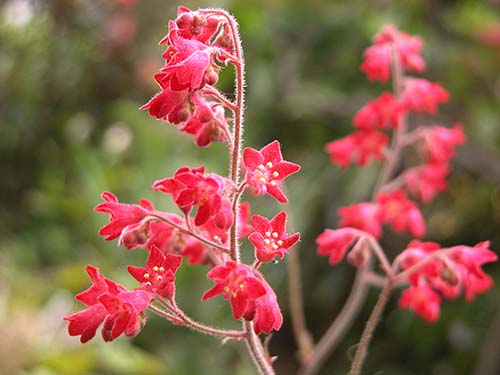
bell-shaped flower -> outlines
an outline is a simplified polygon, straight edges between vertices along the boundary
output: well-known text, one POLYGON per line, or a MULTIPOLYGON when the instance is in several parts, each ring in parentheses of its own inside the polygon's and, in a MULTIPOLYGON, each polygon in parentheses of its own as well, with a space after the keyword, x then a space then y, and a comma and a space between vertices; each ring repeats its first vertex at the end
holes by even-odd
POLYGON ((326 229, 315 239, 318 246, 317 251, 319 255, 325 255, 329 257, 329 264, 336 264, 342 261, 347 251, 355 241, 356 235, 348 228, 342 228, 336 230, 326 229))
POLYGON ((344 207, 338 208, 338 213, 341 218, 339 225, 341 227, 352 227, 369 233, 376 237, 381 236, 381 217, 379 207, 377 204, 364 202, 344 207))

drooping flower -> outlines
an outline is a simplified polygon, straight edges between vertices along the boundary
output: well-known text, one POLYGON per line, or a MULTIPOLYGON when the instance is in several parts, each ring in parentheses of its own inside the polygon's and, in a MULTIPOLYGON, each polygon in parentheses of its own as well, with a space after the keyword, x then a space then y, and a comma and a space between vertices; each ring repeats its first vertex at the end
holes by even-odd
POLYGON ((426 282, 421 282, 416 286, 413 285, 403 291, 399 300, 398 305, 401 308, 407 308, 412 310, 422 318, 431 323, 435 322, 438 318, 440 313, 440 307, 441 299, 440 295, 433 290, 426 282))
POLYGON ((286 197, 280 188, 281 181, 290 175, 299 171, 301 167, 294 163, 283 160, 280 148, 280 144, 277 140, 258 150, 249 147, 244 149, 243 156, 244 165, 247 171, 246 176, 246 181, 254 190, 256 194, 269 194, 275 198, 280 202, 285 203, 288 201, 286 197))
POLYGON ((371 101, 361 108, 356 114, 353 120, 354 124, 358 129, 371 130, 382 129, 391 126, 395 128, 399 125, 399 117, 402 112, 401 104, 395 99, 391 93, 384 92, 376 99, 371 101))
MULTIPOLYGON (((438 243, 430 242, 422 242, 417 240, 413 240, 408 244, 406 248, 398 257, 401 269, 406 270, 422 261, 432 254, 440 249, 441 247, 438 243)), ((442 260, 437 259, 432 259, 409 275, 408 279, 413 285, 417 285, 420 279, 423 278, 433 279, 440 276, 443 268, 442 260)))
POLYGON ((222 177, 215 174, 204 174, 205 170, 203 166, 196 168, 182 167, 177 170, 172 178, 168 178, 157 181, 153 184, 153 190, 160 191, 171 194, 176 204, 186 215, 192 210, 193 206, 197 205, 198 209, 196 213, 194 222, 196 226, 201 226, 217 213, 221 205, 222 199, 221 194, 224 182, 222 177))
POLYGON ((456 124, 452 129, 441 126, 435 126, 423 128, 420 130, 422 135, 423 140, 422 151, 427 161, 431 163, 446 163, 455 155, 455 146, 464 144, 466 140, 461 124, 456 124))
POLYGON ((219 27, 221 21, 221 17, 214 15, 209 15, 203 14, 197 11, 193 11, 185 7, 181 6, 178 9, 178 14, 175 23, 178 28, 179 35, 187 39, 195 39, 203 43, 207 43, 212 38, 219 27))
POLYGON ((381 234, 381 219, 379 207, 377 204, 365 202, 339 208, 338 213, 341 218, 339 225, 341 227, 351 227, 362 230, 378 238, 381 234))
POLYGON ((282 211, 270 220, 260 215, 252 215, 252 225, 256 231, 249 235, 248 240, 254 245, 256 258, 261 262, 268 262, 272 260, 277 256, 281 258, 287 253, 289 248, 295 244, 300 239, 300 234, 296 233, 289 235, 285 232, 286 228, 286 223, 287 217, 286 212, 282 211))
POLYGON ((238 225, 238 234, 239 238, 242 238, 248 236, 254 229, 252 225, 248 224, 248 222, 250 215, 250 204, 246 202, 239 204, 238 225))
POLYGON ((147 239, 147 226, 148 216, 154 209, 152 203, 144 199, 140 201, 140 205, 127 204, 119 203, 117 197, 113 194, 109 192, 104 192, 101 196, 105 202, 98 204, 93 211, 105 213, 110 215, 110 222, 99 230, 100 235, 105 236, 105 240, 109 241, 120 237, 120 243, 129 248, 135 247, 145 243, 147 239))
POLYGON ((388 80, 391 75, 391 67, 393 56, 397 57, 403 69, 405 69, 416 72, 422 72, 425 68, 425 62, 420 55, 423 48, 423 42, 421 38, 417 36, 412 36, 395 28, 393 25, 386 25, 381 30, 373 39, 373 44, 364 51, 364 60, 361 66, 361 70, 367 75, 368 79, 372 81, 377 80, 384 82, 388 80))
POLYGON ((68 316, 63 319, 69 321, 68 331, 71 336, 81 336, 80 340, 83 344, 93 338, 100 325, 104 322, 102 330, 102 336, 105 341, 111 341, 124 333, 129 336, 134 336, 141 330, 141 323, 145 318, 143 311, 149 304, 152 298, 151 294, 143 290, 128 291, 124 286, 102 276, 97 268, 92 266, 87 266, 86 270, 93 284, 86 290, 74 298, 85 304, 89 308, 82 311, 68 316))
POLYGON ((404 82, 404 88, 401 100, 401 105, 407 110, 411 110, 417 113, 426 112, 432 114, 436 113, 438 105, 447 102, 449 99, 449 93, 438 83, 434 83, 422 78, 406 78, 404 82))
POLYGON ((449 172, 449 167, 447 163, 430 163, 407 170, 404 174, 404 179, 405 185, 409 192, 424 203, 427 203, 431 201, 435 195, 442 191, 445 191, 447 187, 446 177, 449 172))
POLYGON ((250 267, 246 265, 232 261, 227 261, 222 265, 216 266, 209 271, 207 277, 214 279, 215 285, 202 296, 202 302, 219 294, 224 293, 224 300, 229 299, 231 304, 233 316, 236 320, 242 318, 250 304, 252 302, 266 294, 266 289, 262 282, 254 276, 250 267))
POLYGON ((329 264, 336 264, 342 261, 347 251, 354 242, 356 237, 352 231, 348 228, 343 228, 338 230, 326 229, 317 237, 316 242, 318 246, 317 250, 318 254, 329 256, 329 264))
POLYGON ((400 189, 397 189, 390 193, 379 193, 376 199, 380 209, 380 215, 383 222, 389 223, 396 232, 401 232, 406 230, 415 237, 420 237, 424 235, 426 231, 426 226, 420 211, 415 203, 407 199, 407 197, 404 191, 400 189))
POLYGON ((138 267, 129 265, 127 268, 129 273, 140 283, 141 288, 155 294, 168 298, 174 294, 175 290, 174 280, 176 271, 180 267, 182 259, 180 256, 169 253, 165 255, 158 247, 152 246, 149 250, 149 255, 146 262, 146 267, 138 267))
POLYGON ((360 166, 365 166, 372 158, 378 161, 383 160, 384 155, 383 153, 385 148, 388 143, 388 137, 384 134, 377 131, 367 130, 361 130, 352 133, 346 137, 328 143, 325 147, 326 152, 330 154, 331 161, 337 164, 341 167, 346 167, 351 163, 356 163, 360 166))
POLYGON ((262 283, 266 290, 266 293, 262 296, 250 302, 250 303, 244 315, 244 318, 249 321, 253 321, 254 323, 253 327, 256 334, 263 332, 268 334, 273 330, 278 331, 281 327, 283 322, 283 318, 277 299, 275 292, 267 282, 262 283))

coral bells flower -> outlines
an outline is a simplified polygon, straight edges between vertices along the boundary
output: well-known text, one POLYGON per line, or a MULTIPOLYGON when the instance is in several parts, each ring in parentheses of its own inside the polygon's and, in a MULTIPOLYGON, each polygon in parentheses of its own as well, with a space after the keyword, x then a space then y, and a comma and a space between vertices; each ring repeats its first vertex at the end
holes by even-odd
POLYGON ((403 190, 398 189, 390 193, 380 193, 377 197, 377 202, 380 208, 380 213, 382 221, 389 223, 396 232, 401 232, 407 229, 414 237, 420 237, 424 235, 426 230, 425 223, 419 209, 415 203, 408 200, 403 190))
POLYGON ((339 208, 338 213, 341 218, 339 225, 341 227, 351 227, 362 230, 378 238, 381 234, 381 217, 379 207, 377 204, 371 203, 359 203, 349 206, 339 208))
POLYGON ((175 21, 176 27, 177 25, 179 35, 187 39, 195 39, 201 42, 206 43, 213 37, 219 26, 221 20, 220 17, 212 15, 206 15, 197 11, 193 11, 185 7, 181 6, 178 9, 178 15, 175 21))
POLYGON ((381 94, 378 98, 369 102, 357 112, 353 120, 355 127, 360 128, 358 129, 372 130, 385 128, 389 126, 397 127, 399 123, 399 115, 401 114, 402 110, 401 106, 391 93, 386 92, 381 94))
POLYGON ((276 295, 272 288, 265 282, 262 283, 266 290, 266 294, 256 299, 250 303, 244 315, 244 318, 249 321, 253 321, 254 323, 253 327, 256 334, 263 332, 269 334, 273 329, 277 331, 282 327, 283 319, 276 295))
POLYGON ((98 269, 92 266, 87 266, 86 270, 93 284, 86 290, 75 297, 78 300, 85 304, 89 308, 82 311, 63 318, 69 322, 68 328, 70 336, 81 336, 80 340, 83 344, 95 336, 96 331, 103 322, 102 334, 104 341, 111 341, 124 333, 129 336, 133 336, 137 335, 141 328, 141 323, 145 318, 143 312, 152 299, 152 295, 146 291, 140 290, 128 291, 124 286, 106 278, 100 274, 98 269))
POLYGON ((329 256, 329 264, 336 264, 341 262, 350 246, 352 245, 356 237, 352 231, 348 228, 334 230, 330 229, 326 229, 317 237, 316 242, 318 246, 317 251, 319 255, 324 255, 329 256))
POLYGON ((225 264, 216 266, 209 271, 207 277, 214 279, 215 285, 202 296, 202 302, 219 294, 224 293, 224 300, 230 299, 232 309, 233 317, 238 320, 244 315, 251 302, 266 294, 266 289, 263 283, 253 275, 251 268, 244 264, 239 264, 233 261, 227 261, 225 264))
POLYGON ((361 131, 357 131, 344 138, 330 142, 325 147, 326 152, 330 154, 331 161, 337 164, 341 167, 347 167, 350 163, 354 162, 361 166, 366 166, 372 157, 380 162, 383 158, 383 152, 388 143, 388 138, 385 134, 375 131, 363 130, 361 131))
POLYGON ((147 110, 151 116, 161 120, 164 120, 175 124, 181 122, 179 112, 185 107, 188 94, 187 90, 179 91, 164 90, 154 96, 145 104, 138 109, 143 110, 147 110))
POLYGON ((423 152, 427 160, 432 163, 443 163, 453 158, 455 151, 455 146, 465 144, 466 138, 463 132, 463 128, 461 124, 456 124, 452 129, 441 126, 434 126, 425 128, 420 130, 423 138, 423 152))
POLYGON ((113 194, 109 192, 104 192, 101 196, 105 202, 96 206, 94 210, 98 212, 106 213, 110 215, 110 223, 106 225, 99 230, 100 235, 105 236, 105 240, 109 241, 120 237, 120 243, 129 248, 135 247, 140 244, 144 244, 147 239, 147 225, 146 220, 148 216, 154 209, 153 205, 148 200, 141 200, 140 205, 136 205, 119 203, 117 197, 113 194))
POLYGON ((170 254, 164 255, 158 247, 152 246, 149 253, 145 268, 128 265, 128 271, 136 280, 140 282, 141 288, 148 291, 148 292, 155 293, 163 297, 170 297, 174 294, 175 290, 174 282, 175 278, 175 274, 180 265, 182 260, 181 256, 170 254))
POLYGON ((446 177, 449 172, 449 166, 445 163, 431 163, 416 167, 410 169, 404 173, 404 177, 405 185, 409 192, 424 203, 430 202, 437 193, 446 190, 447 186, 446 177))
POLYGON ((245 167, 247 171, 246 180, 250 186, 252 186, 257 194, 269 194, 275 198, 280 202, 285 203, 288 201, 286 197, 280 188, 281 181, 290 175, 299 171, 301 167, 294 163, 283 160, 280 148, 280 144, 277 140, 263 147, 260 151, 252 148, 245 148, 243 154, 243 159, 245 167))
POLYGON ((157 181, 153 185, 153 190, 160 191, 171 194, 176 204, 186 215, 192 210, 193 206, 197 205, 198 209, 196 213, 194 222, 196 226, 200 226, 207 222, 211 217, 217 214, 222 202, 221 193, 223 186, 223 180, 220 176, 213 174, 204 175, 205 170, 203 166, 196 168, 182 167, 176 171, 173 177, 157 181))
POLYGON ((423 48, 423 42, 421 38, 417 36, 412 36, 404 32, 399 31, 393 25, 385 25, 382 29, 373 39, 373 45, 367 48, 364 53, 364 60, 360 68, 367 76, 370 81, 379 80, 383 82, 389 79, 391 72, 391 64, 394 53, 399 60, 403 68, 416 72, 422 72, 425 68, 425 62, 420 55, 423 48))
POLYGON ((252 215, 252 224, 255 229, 255 232, 251 233, 248 238, 251 243, 255 246, 255 250, 256 258, 261 262, 268 262, 272 260, 277 256, 283 259, 283 255, 289 251, 287 249, 294 245, 300 238, 300 234, 296 233, 289 235, 285 232, 287 215, 286 212, 281 212, 270 220, 267 219, 259 215, 252 215))
POLYGON ((438 319, 440 312, 440 307, 441 299, 440 295, 433 290, 426 282, 421 282, 416 286, 411 286, 403 291, 399 300, 398 304, 400 308, 408 308, 415 311, 415 313, 430 323, 434 322, 438 319))
POLYGON ((432 114, 436 113, 438 104, 446 103, 449 99, 449 94, 440 84, 431 82, 427 80, 419 78, 406 78, 404 82, 404 90, 401 99, 401 105, 407 110, 412 110, 418 113, 426 112, 432 114))

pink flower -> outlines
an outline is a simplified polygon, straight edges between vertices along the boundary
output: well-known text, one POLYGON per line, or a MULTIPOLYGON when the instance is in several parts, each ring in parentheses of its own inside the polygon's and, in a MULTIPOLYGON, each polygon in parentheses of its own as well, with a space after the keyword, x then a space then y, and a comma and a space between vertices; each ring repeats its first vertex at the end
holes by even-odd
POLYGON ((249 321, 254 321, 254 330, 256 334, 263 332, 268 334, 273 330, 278 331, 281 327, 283 322, 283 318, 277 299, 276 294, 267 282, 262 283, 266 290, 266 294, 252 301, 249 305, 244 315, 244 318, 249 321))
POLYGON ((95 207, 94 211, 110 214, 110 223, 101 228, 98 233, 103 236, 105 236, 105 240, 109 241, 120 237, 120 244, 124 245, 129 249, 145 243, 147 239, 148 216, 154 209, 152 203, 146 200, 141 200, 140 205, 136 205, 119 203, 117 197, 113 194, 109 192, 104 192, 101 196, 105 202, 100 204, 95 207))
POLYGON ((424 235, 426 231, 425 223, 419 209, 415 203, 408 200, 403 190, 397 189, 390 193, 382 193, 378 194, 377 199, 380 209, 381 220, 390 224, 396 232, 401 232, 407 229, 414 237, 420 237, 424 235))
POLYGON ((185 7, 181 6, 178 9, 178 15, 175 21, 176 26, 178 27, 179 33, 183 38, 190 39, 195 39, 206 44, 212 38, 219 27, 221 21, 220 17, 212 15, 207 16, 197 11, 193 11, 185 7))
POLYGON ((199 241, 189 236, 185 236, 185 241, 183 249, 180 253, 182 256, 187 258, 190 265, 201 264, 205 261, 206 256, 206 249, 204 245, 199 241))
POLYGON ((181 111, 185 103, 188 96, 187 90, 178 91, 164 90, 151 98, 147 103, 140 107, 141 111, 147 109, 150 115, 158 119, 164 120, 173 123, 180 123, 179 115, 179 111, 181 111))
POLYGON ((404 174, 404 179, 406 187, 416 198, 421 200, 424 204, 430 202, 437 193, 446 190, 447 186, 446 178, 449 172, 449 166, 445 163, 431 163, 409 169, 404 174))
POLYGON ((385 25, 382 29, 373 39, 373 45, 367 48, 364 53, 364 60, 361 66, 361 70, 366 74, 369 80, 375 80, 386 81, 391 76, 391 66, 393 55, 393 48, 403 68, 415 72, 422 72, 425 68, 425 63, 420 54, 423 48, 423 42, 421 38, 417 36, 411 36, 405 32, 401 32, 391 25, 385 25))
POLYGON ((214 279, 215 285, 202 296, 202 302, 219 294, 224 293, 224 300, 230 299, 233 316, 236 320, 242 318, 250 304, 260 297, 266 294, 266 289, 263 283, 253 275, 251 268, 244 264, 239 264, 233 261, 226 261, 225 264, 216 266, 207 273, 208 277, 214 279))
POLYGON ((152 246, 149 253, 145 268, 128 265, 128 271, 140 284, 143 289, 149 292, 158 294, 160 296, 169 298, 174 294, 175 290, 174 279, 175 281, 175 274, 181 263, 182 259, 179 255, 169 254, 164 255, 158 247, 152 246))
POLYGON ((288 253, 288 249, 296 243, 300 238, 300 234, 296 233, 289 235, 285 232, 287 216, 285 212, 281 212, 270 220, 269 220, 262 216, 258 215, 252 215, 252 224, 255 229, 255 232, 251 233, 248 238, 250 242, 254 245, 256 258, 261 262, 268 262, 272 260, 277 256, 282 259, 284 254, 288 253))
POLYGON ((325 255, 329 256, 329 263, 334 264, 339 263, 344 257, 349 248, 355 240, 355 236, 349 228, 333 230, 331 229, 326 229, 317 237, 316 242, 318 245, 317 252, 321 255, 325 255))
POLYGON ((405 110, 412 110, 418 113, 426 112, 432 114, 436 113, 438 104, 446 103, 449 99, 449 94, 440 84, 431 82, 427 80, 419 78, 406 78, 404 82, 404 89, 401 100, 401 103, 405 110))
POLYGON ((423 138, 423 151, 427 160, 432 163, 445 163, 453 157, 455 153, 455 146, 464 144, 466 140, 461 124, 456 124, 452 129, 440 126, 435 126, 424 128, 421 130, 423 138))
POLYGON ((280 188, 281 181, 290 175, 300 170, 300 166, 294 163, 283 160, 280 148, 280 142, 274 141, 264 147, 260 151, 249 147, 244 149, 243 156, 244 165, 247 171, 246 175, 246 179, 249 185, 252 186, 257 194, 269 194, 275 198, 280 202, 285 203, 288 201, 286 197, 280 188))
POLYGON ((435 322, 438 318, 440 313, 440 309, 441 297, 424 282, 420 282, 417 286, 411 286, 403 291, 399 300, 398 304, 400 308, 408 308, 415 311, 416 314, 427 321, 431 323, 435 322))
POLYGON ((69 321, 68 331, 71 336, 81 336, 80 340, 83 344, 95 336, 96 331, 103 322, 102 334, 104 341, 111 341, 124 333, 129 336, 135 336, 141 330, 141 323, 145 318, 143 312, 150 302, 153 297, 148 292, 141 290, 129 291, 120 284, 106 278, 100 274, 98 269, 92 266, 87 266, 86 270, 93 284, 85 291, 77 295, 75 298, 85 304, 89 308, 82 311, 68 316, 63 319, 69 321))
POLYGON ((401 106, 391 93, 386 92, 381 94, 378 98, 369 102, 357 112, 353 120, 354 124, 358 129, 371 130, 382 129, 391 126, 395 128, 399 125, 399 117, 402 111, 401 106))
MULTIPOLYGON (((438 243, 430 242, 422 242, 417 240, 413 240, 408 245, 406 249, 399 255, 400 265, 401 269, 405 270, 421 262, 434 252, 438 251, 441 247, 438 243)), ((441 274, 443 267, 442 261, 438 259, 433 259, 409 275, 408 279, 413 285, 417 285, 419 281, 422 277, 433 279, 439 277, 441 274)))
POLYGON ((250 216, 250 204, 245 202, 246 203, 242 203, 239 205, 238 226, 238 236, 241 238, 248 236, 250 233, 254 231, 254 229, 252 225, 248 224, 248 220, 250 216))
POLYGON ((352 133, 346 137, 329 143, 325 146, 325 150, 330 154, 331 161, 337 164, 341 167, 345 167, 354 162, 361 166, 367 165, 371 158, 381 161, 384 157, 383 153, 385 148, 388 143, 388 137, 384 134, 376 131, 368 130, 360 130, 352 133))
POLYGON ((182 167, 177 170, 172 178, 168 178, 157 181, 153 184, 153 190, 160 191, 171 194, 176 204, 186 215, 192 210, 193 206, 197 205, 198 209, 196 213, 194 222, 196 226, 201 226, 217 213, 221 205, 221 194, 223 186, 223 178, 214 174, 204 175, 204 166, 197 168, 182 167))
POLYGON ((351 227, 362 230, 376 237, 380 237, 381 233, 381 223, 380 210, 378 205, 373 203, 359 203, 349 206, 339 208, 338 213, 341 218, 339 225, 341 227, 351 227))

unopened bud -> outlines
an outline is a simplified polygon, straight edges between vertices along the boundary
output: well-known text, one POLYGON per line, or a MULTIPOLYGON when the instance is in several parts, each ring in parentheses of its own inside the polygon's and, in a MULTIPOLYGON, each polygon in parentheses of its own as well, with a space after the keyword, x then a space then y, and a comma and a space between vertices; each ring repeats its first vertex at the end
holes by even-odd
POLYGON ((204 78, 204 82, 209 85, 213 85, 217 83, 218 79, 218 74, 213 68, 209 68, 205 73, 204 78))

